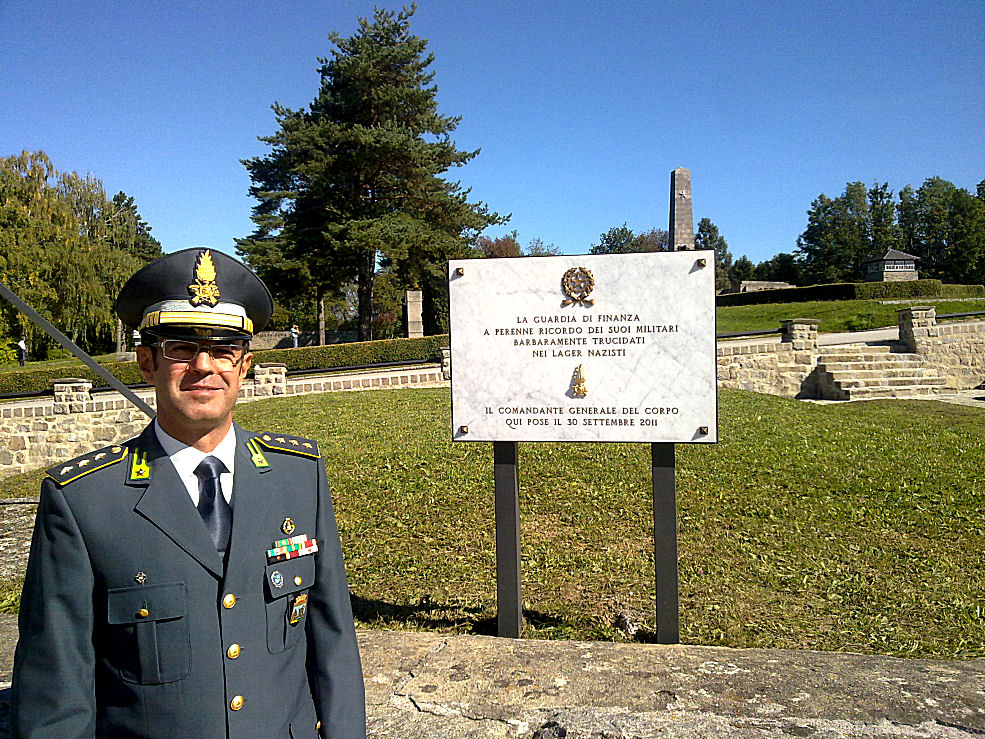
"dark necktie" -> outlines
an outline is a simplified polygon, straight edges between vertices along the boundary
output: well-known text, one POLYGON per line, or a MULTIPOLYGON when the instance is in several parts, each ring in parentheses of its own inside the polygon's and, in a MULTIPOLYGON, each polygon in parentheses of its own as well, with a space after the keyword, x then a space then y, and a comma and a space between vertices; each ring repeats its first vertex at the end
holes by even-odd
POLYGON ((231 509, 221 491, 219 479, 221 473, 226 471, 225 463, 213 456, 206 456, 196 469, 195 473, 199 480, 199 497, 198 510, 215 545, 218 552, 222 553, 226 551, 231 530, 232 516, 231 509))

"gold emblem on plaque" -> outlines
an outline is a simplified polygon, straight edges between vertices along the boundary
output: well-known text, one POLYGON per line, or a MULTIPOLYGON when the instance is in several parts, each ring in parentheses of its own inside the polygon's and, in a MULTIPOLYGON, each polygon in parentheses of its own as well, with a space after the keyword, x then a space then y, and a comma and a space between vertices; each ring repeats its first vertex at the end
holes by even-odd
POLYGON ((583 365, 579 364, 575 369, 572 376, 571 388, 572 397, 585 397, 587 394, 586 380, 583 365))
POLYGON ((290 536, 294 531, 296 527, 294 522, 291 517, 284 518, 281 528, 282 532, 286 535, 290 536))
POLYGON ((220 296, 219 288, 216 282, 217 273, 209 250, 205 250, 199 255, 195 268, 195 282, 187 286, 193 295, 190 301, 192 305, 206 304, 213 308, 218 303, 220 296))
POLYGON ((587 306, 592 306, 595 302, 587 297, 594 288, 595 283, 592 272, 582 267, 576 267, 567 270, 562 277, 561 286, 567 297, 560 306, 565 307, 575 303, 587 306))

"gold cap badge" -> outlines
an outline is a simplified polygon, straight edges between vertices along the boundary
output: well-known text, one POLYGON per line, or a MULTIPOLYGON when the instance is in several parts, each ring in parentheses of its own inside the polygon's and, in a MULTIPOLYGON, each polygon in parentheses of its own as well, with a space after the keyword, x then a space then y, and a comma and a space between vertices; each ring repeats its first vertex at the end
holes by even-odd
POLYGON ((216 306, 220 297, 220 292, 216 281, 217 273, 209 250, 204 250, 197 259, 195 267, 195 282, 187 286, 194 295, 189 302, 193 305, 208 304, 211 308, 216 306))

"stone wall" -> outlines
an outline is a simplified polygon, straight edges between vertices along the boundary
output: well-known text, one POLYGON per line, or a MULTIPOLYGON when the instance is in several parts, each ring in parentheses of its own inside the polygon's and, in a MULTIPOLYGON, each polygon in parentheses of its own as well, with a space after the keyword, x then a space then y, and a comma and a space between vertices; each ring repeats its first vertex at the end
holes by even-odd
POLYGON ((760 343, 720 342, 717 347, 718 387, 748 390, 791 397, 803 395, 806 391, 817 360, 817 321, 806 319, 793 319, 784 322, 781 332, 781 342, 765 341, 760 343))
MULTIPOLYGON (((53 381, 53 397, 0 404, 0 478, 53 465, 59 461, 73 458, 90 450, 125 440, 137 434, 148 422, 148 418, 117 392, 91 393, 92 383, 87 380, 69 378, 53 381)), ((255 365, 253 382, 246 382, 240 391, 240 402, 273 397, 339 391, 435 386, 447 383, 439 363, 328 375, 287 377, 285 365, 268 363, 255 365)), ((134 391, 151 406, 155 405, 153 389, 134 391)))
MULTIPOLYGON (((54 398, 6 403, 0 408, 0 476, 46 467, 64 459, 70 459, 91 449, 107 445, 134 435, 147 423, 147 417, 116 392, 95 398, 90 394, 92 382, 79 379, 54 380, 54 398)), ((154 399, 142 393, 150 403, 154 399)))
POLYGON ((917 354, 924 360, 938 367, 946 379, 948 388, 957 390, 975 388, 985 377, 985 322, 961 322, 938 324, 934 307, 912 307, 898 310, 899 337, 906 350, 917 354))
MULTIPOLYGON (((795 319, 784 323, 780 342, 721 341, 717 348, 718 380, 720 387, 749 390, 789 397, 822 397, 818 394, 816 366, 819 354, 816 321, 795 319)), ((985 379, 985 321, 938 324, 934 307, 913 307, 898 310, 899 342, 894 351, 915 353, 926 364, 937 368, 946 380, 946 388, 953 391, 974 388, 985 379)))

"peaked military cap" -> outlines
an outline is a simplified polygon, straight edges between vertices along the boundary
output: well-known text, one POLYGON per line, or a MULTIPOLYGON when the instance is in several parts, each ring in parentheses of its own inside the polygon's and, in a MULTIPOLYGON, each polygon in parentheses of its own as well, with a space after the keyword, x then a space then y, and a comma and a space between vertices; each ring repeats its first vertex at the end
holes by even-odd
POLYGON ((169 254, 143 267, 130 278, 121 290, 116 303, 117 314, 126 326, 168 338, 248 338, 265 327, 273 311, 273 300, 267 287, 248 267, 224 253, 200 248, 192 248, 169 254))

